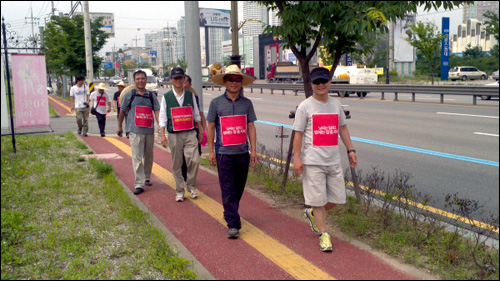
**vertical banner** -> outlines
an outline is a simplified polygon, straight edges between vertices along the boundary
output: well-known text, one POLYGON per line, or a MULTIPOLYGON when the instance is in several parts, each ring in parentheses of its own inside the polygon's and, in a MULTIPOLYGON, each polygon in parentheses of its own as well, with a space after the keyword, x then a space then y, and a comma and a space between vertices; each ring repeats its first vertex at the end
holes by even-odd
POLYGON ((7 107, 7 97, 6 99, 7 91, 5 85, 4 73, 5 67, 3 56, 2 54, 1 58, 1 77, 0 75, 1 83, 1 129, 3 134, 3 130, 7 130, 10 128, 9 123, 9 115, 7 107))
POLYGON ((448 80, 449 64, 449 25, 450 21, 449 17, 443 17, 442 20, 442 34, 446 36, 442 41, 441 54, 441 81, 445 81, 448 80))
POLYGON ((34 54, 12 54, 12 72, 14 93, 15 109, 16 128, 27 128, 48 127, 50 123, 48 105, 47 86, 45 62, 45 56, 34 54))

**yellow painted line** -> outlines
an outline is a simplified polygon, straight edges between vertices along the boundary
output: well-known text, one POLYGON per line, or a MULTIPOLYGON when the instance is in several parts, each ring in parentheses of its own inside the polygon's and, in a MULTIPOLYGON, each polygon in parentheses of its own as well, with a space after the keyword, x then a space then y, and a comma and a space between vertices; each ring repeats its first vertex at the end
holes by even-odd
MULTIPOLYGON (((424 210, 440 215, 478 227, 499 233, 499 229, 497 227, 478 221, 470 219, 451 213, 429 206, 409 200, 401 198, 395 196, 391 199, 399 201, 404 203, 424 210)), ((381 196, 386 197, 387 195, 386 193, 375 189, 370 189, 363 185, 359 185, 359 187, 369 192, 371 192, 381 196)), ((354 186, 354 183, 348 182, 350 185, 354 186)))
POLYGON ((65 109, 69 112, 69 115, 73 115, 74 117, 75 113, 72 112, 71 108, 68 107, 51 96, 49 95, 48 97, 53 101, 64 108, 65 109))
MULTIPOLYGON (((279 164, 286 164, 286 161, 283 161, 279 159, 275 158, 265 155, 258 153, 257 152, 258 157, 259 157, 263 158, 268 159, 279 164)), ((290 163, 290 167, 294 167, 293 163, 290 163)))
MULTIPOLYGON (((253 225, 249 222, 242 218, 242 228, 239 237, 245 241, 266 257, 295 278, 301 280, 333 280, 335 279, 287 247, 265 233, 253 225)), ((188 199, 224 226, 227 226, 223 216, 223 206, 216 201, 198 191, 199 197, 194 200, 188 199)), ((173 189, 175 189, 175 181, 173 175, 166 169, 153 162, 153 168, 152 173, 173 189)), ((105 139, 128 155, 131 156, 131 147, 113 137, 105 137, 105 139)))

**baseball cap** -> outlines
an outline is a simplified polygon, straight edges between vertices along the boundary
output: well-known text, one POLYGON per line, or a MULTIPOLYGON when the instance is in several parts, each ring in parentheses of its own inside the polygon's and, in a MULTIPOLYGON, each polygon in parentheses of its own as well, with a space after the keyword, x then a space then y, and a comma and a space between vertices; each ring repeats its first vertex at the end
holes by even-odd
POLYGON ((171 78, 184 77, 185 75, 184 70, 181 68, 175 67, 177 68, 173 68, 171 72, 171 78))
POLYGON ((311 72, 311 81, 313 82, 317 80, 324 80, 329 81, 330 79, 330 72, 328 69, 320 67, 315 69, 311 72))

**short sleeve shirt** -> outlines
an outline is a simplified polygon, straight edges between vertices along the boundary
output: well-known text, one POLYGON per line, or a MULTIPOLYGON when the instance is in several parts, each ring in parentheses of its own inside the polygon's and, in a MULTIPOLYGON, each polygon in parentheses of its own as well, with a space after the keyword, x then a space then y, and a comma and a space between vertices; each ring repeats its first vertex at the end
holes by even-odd
POLYGON ((211 101, 209 111, 207 117, 207 121, 216 124, 216 141, 215 148, 216 154, 220 154, 231 155, 248 153, 249 149, 248 137, 245 144, 230 146, 223 146, 222 143, 220 121, 220 117, 239 115, 243 115, 247 116, 247 123, 251 123, 257 121, 257 119, 252 102, 248 99, 240 95, 234 102, 224 92, 224 94, 216 98, 211 101))
POLYGON ((293 129, 304 133, 301 154, 301 159, 304 165, 330 166, 332 165, 339 164, 341 159, 338 145, 325 147, 319 146, 313 146, 313 139, 312 124, 313 114, 334 114, 338 115, 338 119, 339 127, 345 125, 346 125, 346 118, 340 102, 336 99, 329 97, 326 104, 320 102, 313 97, 310 97, 304 101, 297 107, 293 129))
POLYGON ((135 90, 131 90, 123 95, 123 100, 121 103, 121 110, 128 110, 126 117, 127 118, 126 122, 127 126, 127 132, 139 134, 155 134, 154 128, 149 128, 136 126, 135 121, 135 106, 145 106, 153 109, 153 113, 160 110, 160 105, 156 96, 153 92, 147 90, 144 96, 137 95, 135 96, 129 110, 130 99, 131 101, 132 94, 136 92, 135 90), (151 103, 150 96, 154 97, 153 98, 153 106, 151 103))
POLYGON ((85 84, 81 87, 79 87, 76 85, 72 86, 70 90, 70 96, 74 96, 75 108, 84 108, 86 107, 85 103, 89 100, 89 95, 90 95, 87 85, 86 87, 85 84))
POLYGON ((97 91, 93 91, 90 98, 91 101, 94 101, 94 107, 96 107, 97 112, 101 114, 106 114, 107 112, 107 103, 110 103, 111 101, 109 94, 108 95, 105 91, 102 95, 97 91))

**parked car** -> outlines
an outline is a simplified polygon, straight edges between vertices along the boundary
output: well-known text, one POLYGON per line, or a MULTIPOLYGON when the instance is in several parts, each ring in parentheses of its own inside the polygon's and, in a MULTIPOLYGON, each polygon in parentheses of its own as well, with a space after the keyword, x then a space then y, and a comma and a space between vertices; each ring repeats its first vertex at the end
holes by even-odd
POLYGON ((499 70, 495 71, 492 73, 492 79, 496 80, 497 82, 499 79, 499 70))
POLYGON ((486 80, 487 76, 485 72, 479 70, 475 67, 469 66, 458 66, 460 67, 455 67, 449 70, 449 78, 451 81, 460 80, 465 81, 468 79, 473 80, 477 79, 486 80))
POLYGON ((115 85, 122 81, 123 80, 119 77, 112 77, 113 78, 110 78, 109 82, 110 86, 117 86, 115 85))
MULTIPOLYGON (((499 82, 497 79, 497 81, 493 83, 487 84, 484 86, 495 87, 499 88, 499 82)), ((491 98, 491 96, 487 95, 481 95, 481 99, 484 100, 490 100, 491 98)))

